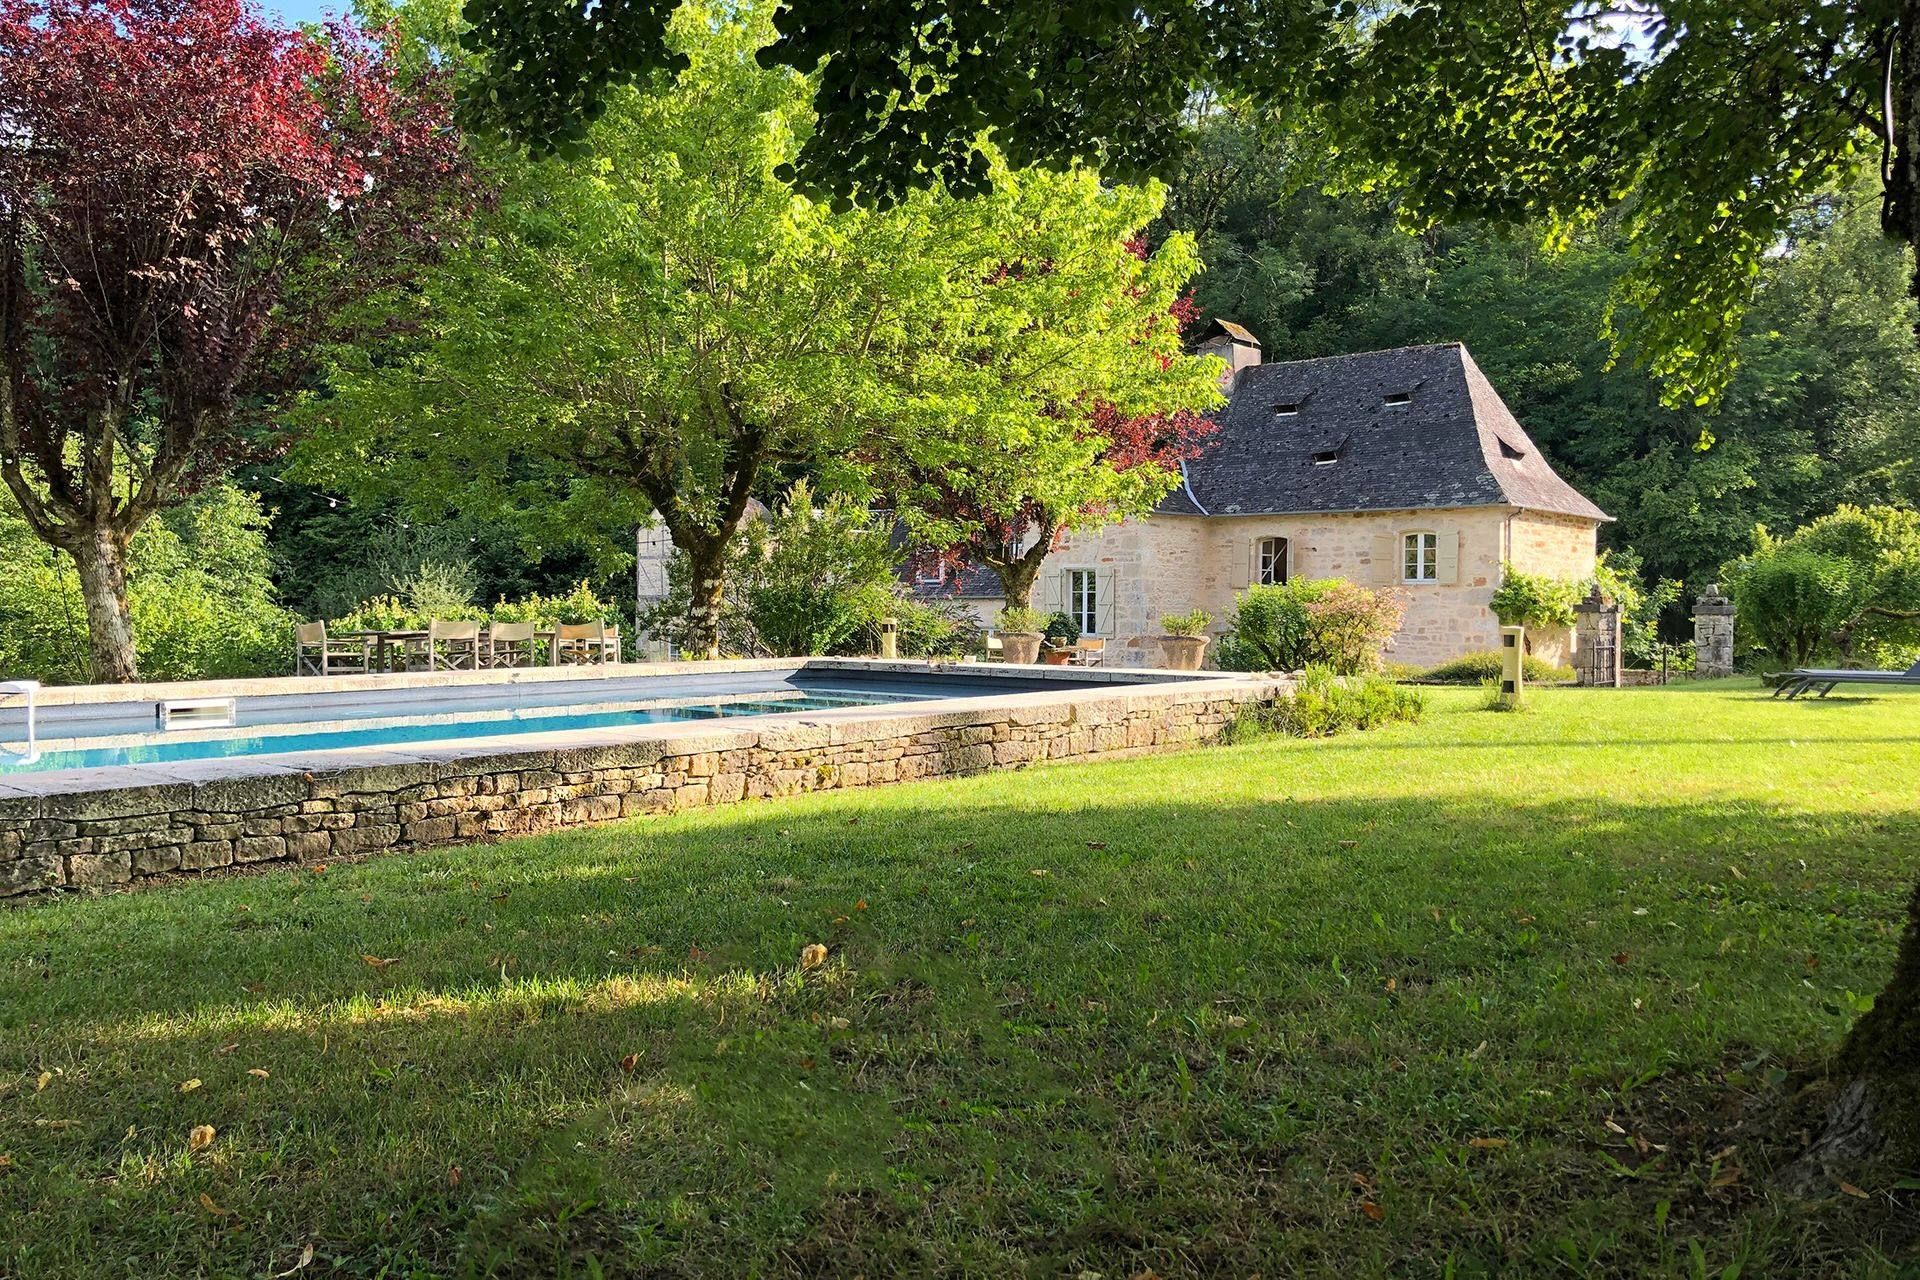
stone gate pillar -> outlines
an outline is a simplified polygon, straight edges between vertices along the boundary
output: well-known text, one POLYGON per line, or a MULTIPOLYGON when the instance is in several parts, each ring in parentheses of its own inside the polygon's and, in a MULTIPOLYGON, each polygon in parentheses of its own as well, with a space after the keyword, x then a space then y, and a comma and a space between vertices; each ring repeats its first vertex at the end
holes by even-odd
POLYGON ((1575 665, 1579 684, 1589 686, 1620 687, 1622 656, 1619 606, 1602 595, 1597 582, 1586 598, 1575 605, 1575 665))
POLYGON ((1703 679, 1733 675, 1734 649, 1734 606, 1722 592, 1718 584, 1710 584, 1696 600, 1694 612, 1694 634, 1696 649, 1696 674, 1703 679))

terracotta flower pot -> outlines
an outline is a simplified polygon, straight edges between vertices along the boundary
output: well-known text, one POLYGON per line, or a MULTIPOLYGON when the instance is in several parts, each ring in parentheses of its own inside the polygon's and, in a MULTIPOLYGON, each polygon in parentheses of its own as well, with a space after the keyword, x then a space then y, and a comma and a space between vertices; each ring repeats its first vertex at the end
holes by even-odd
POLYGON ((1071 654, 1066 648, 1048 648, 1041 651, 1040 661, 1046 665, 1063 666, 1068 665, 1071 654))
POLYGON ((1170 669, 1184 671, 1200 670, 1209 639, 1203 636, 1163 636, 1158 637, 1165 659, 1165 665, 1170 669))
POLYGON ((1004 662, 1015 664, 1033 664, 1037 662, 1040 648, 1044 637, 1041 633, 1003 633, 1001 637, 1004 662))

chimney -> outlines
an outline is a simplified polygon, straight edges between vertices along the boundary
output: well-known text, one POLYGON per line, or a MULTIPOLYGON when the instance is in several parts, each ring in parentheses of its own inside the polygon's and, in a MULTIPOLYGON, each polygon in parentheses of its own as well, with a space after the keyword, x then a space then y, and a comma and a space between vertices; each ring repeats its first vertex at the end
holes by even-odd
POLYGON ((1242 370, 1262 364, 1262 354, 1259 342, 1246 328, 1232 321, 1214 320, 1196 348, 1196 354, 1220 356, 1227 364, 1221 376, 1220 386, 1223 393, 1231 395, 1242 370))

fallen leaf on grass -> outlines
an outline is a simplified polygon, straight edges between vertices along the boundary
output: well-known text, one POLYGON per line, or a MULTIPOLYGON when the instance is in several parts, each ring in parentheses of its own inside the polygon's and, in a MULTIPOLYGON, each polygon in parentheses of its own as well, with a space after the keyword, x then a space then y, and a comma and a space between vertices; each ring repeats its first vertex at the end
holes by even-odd
POLYGON ((55 1077, 52 1071, 43 1070, 37 1075, 35 1088, 37 1092, 44 1091, 55 1077))
POLYGON ((1358 844, 1358 840, 1339 840, 1338 845, 1342 848, 1355 848, 1358 844))
POLYGON ((1495 1137, 1476 1137, 1469 1140, 1468 1144, 1472 1149, 1495 1150, 1506 1148, 1510 1143, 1507 1139, 1495 1137))
POLYGON ((1708 1189, 1720 1189, 1730 1187, 1739 1182, 1743 1174, 1743 1170, 1739 1166, 1734 1166, 1721 1173, 1710 1181, 1708 1189))
POLYGON ((209 1194, 203 1192, 198 1195, 199 1202, 205 1210, 217 1216, 231 1216, 234 1211, 218 1206, 209 1194))
POLYGON ((314 874, 322 874, 328 870, 328 864, 323 863, 311 864, 310 871, 314 874))
POLYGON ((0 1154, 0 1170, 4 1170, 13 1167, 13 1162, 10 1154, 0 1154))
POLYGON ((1616 965, 1625 965, 1631 960, 1631 953, 1623 951, 1613 954, 1611 958, 1612 963, 1616 965))
POLYGON ((270 1072, 266 1069, 258 1067, 248 1068, 248 1074, 261 1079, 265 1079, 270 1078, 270 1072))
POLYGON ((461 1184, 463 1177, 461 1167, 457 1164, 451 1164, 448 1169, 446 1179, 449 1188, 456 1188, 461 1184))
POLYGON ((819 967, 824 964, 828 956, 828 949, 821 943, 812 943, 803 948, 800 954, 800 964, 803 970, 810 970, 819 967))
POLYGON ((1384 984, 1384 989, 1389 993, 1397 991, 1397 979, 1389 977, 1384 984))
POLYGON ((216 1136, 216 1130, 212 1125, 201 1124, 192 1127, 189 1134, 189 1151, 202 1151, 213 1144, 216 1136))
POLYGON ((1089 840, 1085 842, 1087 848, 1094 850, 1104 850, 1109 847, 1108 842, 1104 841, 1089 840))
POLYGON ((314 1246, 310 1243, 303 1247, 300 1257, 294 1266, 283 1272, 275 1273, 270 1280, 284 1280, 311 1264, 314 1256, 314 1246))
POLYGON ((224 1056, 233 1053, 240 1047, 239 1042, 231 1042, 221 1046, 215 1050, 216 1056, 224 1056))
POLYGON ((1841 1180, 1838 1184, 1840 1190, 1845 1194, 1860 1199, 1870 1199, 1869 1193, 1855 1185, 1841 1180))
POLYGON ((198 1078, 190 1078, 179 1083, 176 1090, 182 1094, 193 1092, 202 1086, 202 1080, 198 1078))
POLYGON ((1045 878, 1051 873, 1045 869, 1031 869, 1030 875, 1037 878, 1045 878))
POLYGON ((1383 1221, 1385 1216, 1384 1208, 1370 1200, 1364 1200, 1359 1203, 1359 1210, 1371 1220, 1377 1223, 1383 1221))
POLYGON ((856 902, 855 907, 855 911, 864 911, 868 909, 868 904, 866 900, 862 899, 856 902))
POLYGON ((384 958, 371 954, 363 954, 361 958, 368 965, 378 970, 383 969, 399 962, 401 957, 384 958))
POLYGON ((260 994, 266 992, 266 984, 263 982, 248 982, 242 984, 243 989, 249 993, 260 994))
POLYGON ((640 1061, 640 1055, 636 1052, 631 1052, 620 1059, 619 1066, 624 1074, 631 1075, 636 1071, 640 1061))

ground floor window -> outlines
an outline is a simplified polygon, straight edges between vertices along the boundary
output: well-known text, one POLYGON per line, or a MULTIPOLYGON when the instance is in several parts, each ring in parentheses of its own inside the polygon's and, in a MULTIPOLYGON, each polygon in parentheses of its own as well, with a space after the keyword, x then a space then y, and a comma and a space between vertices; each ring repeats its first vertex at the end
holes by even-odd
POLYGON ((1083 635, 1095 635, 1098 630, 1098 591, 1095 570, 1077 569, 1068 572, 1068 613, 1083 635))
POLYGON ((1430 582, 1438 580, 1438 538, 1434 532, 1415 532, 1405 534, 1403 540, 1403 580, 1407 582, 1430 582))

